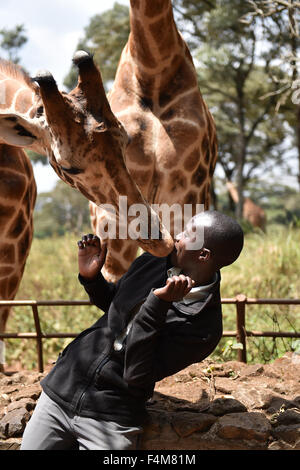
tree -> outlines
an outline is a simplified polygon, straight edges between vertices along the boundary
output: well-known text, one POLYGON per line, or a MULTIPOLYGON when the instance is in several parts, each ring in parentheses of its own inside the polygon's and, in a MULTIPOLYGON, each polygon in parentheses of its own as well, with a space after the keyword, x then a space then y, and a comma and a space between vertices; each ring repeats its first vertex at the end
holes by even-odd
POLYGON ((276 61, 278 73, 274 74, 270 66, 270 76, 276 85, 275 91, 273 93, 276 98, 276 110, 283 106, 288 112, 290 124, 294 130, 294 137, 298 155, 298 180, 300 188, 300 76, 298 64, 299 64, 300 40, 299 28, 300 20, 300 2, 295 0, 248 0, 249 7, 253 8, 241 19, 245 24, 249 24, 260 21, 264 32, 264 38, 269 42, 270 46, 268 53, 268 62, 276 61))
MULTIPOLYGON (((95 61, 101 69, 103 83, 107 85, 110 81, 114 80, 115 74, 122 50, 126 43, 130 32, 129 17, 129 8, 116 2, 112 9, 106 11, 100 15, 96 15, 92 17, 89 24, 85 29, 85 34, 84 38, 80 40, 77 46, 77 50, 82 49, 93 53, 95 61)), ((77 80, 77 72, 73 66, 63 82, 68 89, 72 89, 76 86, 77 80)))
POLYGON ((242 219, 243 197, 245 185, 252 177, 256 177, 270 165, 282 163, 282 143, 287 131, 282 124, 283 115, 275 115, 273 107, 274 97, 270 96, 264 101, 259 97, 274 91, 275 87, 266 70, 266 63, 261 54, 257 28, 254 23, 246 24, 239 20, 248 12, 248 5, 238 0, 217 0, 209 2, 205 12, 202 5, 197 13, 197 2, 188 2, 184 0, 175 0, 175 4, 180 6, 187 29, 191 37, 189 41, 198 71, 200 88, 215 118, 219 143, 219 161, 228 179, 234 179, 239 193, 239 202, 236 208, 236 216, 242 219), (201 33, 201 39, 194 37, 198 29, 201 33))
POLYGON ((25 29, 24 25, 17 25, 12 29, 8 29, 4 28, 0 31, 0 35, 2 38, 0 42, 0 46, 3 50, 7 52, 7 59, 15 63, 20 63, 20 58, 18 55, 20 48, 24 46, 24 44, 29 40, 25 34, 25 29))

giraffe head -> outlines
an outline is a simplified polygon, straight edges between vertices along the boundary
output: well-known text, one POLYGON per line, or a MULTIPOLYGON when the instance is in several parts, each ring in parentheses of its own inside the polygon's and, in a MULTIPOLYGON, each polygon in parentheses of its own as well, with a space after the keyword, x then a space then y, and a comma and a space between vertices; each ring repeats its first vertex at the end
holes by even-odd
POLYGON ((77 87, 69 93, 60 93, 54 79, 50 72, 46 71, 39 72, 34 80, 39 84, 41 98, 43 103, 45 115, 50 136, 49 161, 59 177, 72 186, 77 188, 83 195, 96 204, 112 204, 118 209, 119 196, 126 196, 129 205, 136 204, 142 204, 146 209, 147 227, 159 226, 159 239, 137 239, 138 244, 147 251, 157 256, 164 256, 170 252, 174 246, 172 238, 169 233, 162 225, 157 215, 144 199, 139 189, 133 180, 125 165, 124 154, 128 140, 127 134, 124 128, 112 112, 105 93, 100 72, 96 66, 91 55, 83 51, 78 51, 74 56, 73 61, 77 65, 79 72, 77 87))
MULTIPOLYGON (((106 97, 100 73, 89 54, 83 51, 78 51, 72 61, 78 66, 79 72, 78 85, 69 94, 60 92, 52 75, 47 71, 40 71, 34 79, 39 84, 40 92, 51 137, 50 163, 54 165, 60 176, 67 176, 67 182, 74 185, 81 179, 79 174, 85 174, 92 170, 94 174, 98 166, 107 168, 109 163, 120 164, 123 159, 123 151, 127 142, 127 136, 126 132, 111 110, 106 97)), ((90 199, 95 200, 95 195, 90 199)))

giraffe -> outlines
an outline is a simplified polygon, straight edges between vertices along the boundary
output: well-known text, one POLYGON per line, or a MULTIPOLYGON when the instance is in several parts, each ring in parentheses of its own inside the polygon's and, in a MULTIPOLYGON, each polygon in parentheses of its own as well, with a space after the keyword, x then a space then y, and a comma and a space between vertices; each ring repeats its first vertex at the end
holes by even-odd
MULTIPOLYGON (((250 222, 253 227, 257 227, 264 231, 266 230, 266 216, 265 212, 261 207, 256 204, 249 198, 244 198, 243 209, 243 215, 244 219, 250 222)), ((227 180, 226 185, 230 195, 236 205, 238 203, 239 199, 238 193, 233 183, 227 180)))
MULTIPOLYGON (((22 149, 10 146, 0 143, 0 179, 1 183, 0 196, 0 300, 13 300, 20 284, 32 241, 33 231, 33 213, 36 197, 36 185, 31 164, 28 157, 22 149)), ((10 307, 0 307, 0 332, 4 333, 6 324, 10 310, 10 307)), ((0 339, 0 372, 4 371, 5 356, 4 353, 4 343, 0 339)))
POLYGON ((25 137, 32 142, 25 146, 42 148, 49 158, 50 163, 60 178, 83 193, 91 203, 93 226, 97 232, 100 220, 107 219, 107 213, 95 206, 112 202, 117 209, 119 195, 127 195, 129 206, 135 203, 143 203, 147 208, 147 217, 160 226, 161 235, 158 240, 140 239, 136 241, 118 239, 109 241, 109 249, 104 271, 107 277, 118 278, 125 272, 136 255, 137 244, 143 249, 162 257, 173 249, 173 238, 160 222, 157 215, 150 205, 164 203, 170 206, 175 202, 180 205, 191 204, 195 213, 196 203, 204 203, 207 209, 209 202, 209 188, 217 157, 217 147, 215 125, 198 88, 196 73, 190 53, 175 24, 170 0, 131 0, 130 5, 131 34, 122 54, 112 90, 106 98, 100 72, 87 52, 78 51, 72 59, 78 68, 78 85, 69 93, 60 93, 51 72, 41 71, 34 79, 39 84, 38 91, 32 83, 34 91, 30 110, 28 106, 23 114, 12 114, 6 110, 0 111, 0 133, 9 126, 8 143, 25 137), (12 125, 12 116, 16 120, 12 125))
MULTIPOLYGON (((194 215, 197 203, 204 204, 207 210, 210 200, 210 185, 217 158, 217 141, 214 121, 202 97, 198 86, 196 72, 187 46, 177 30, 174 20, 171 0, 130 0, 130 18, 131 30, 129 38, 121 56, 113 86, 108 97, 113 112, 122 123, 131 139, 125 153, 126 166, 141 190, 147 201, 153 204, 192 204, 194 215)), ((119 275, 126 271, 136 254, 136 247, 127 241, 122 245, 119 241, 111 246, 113 257, 119 260, 119 275), (123 262, 120 266, 120 256, 123 262)), ((90 210, 93 229, 97 233, 97 226, 105 217, 103 210, 90 202, 90 210)), ((170 232, 174 236, 174 225, 170 232)))

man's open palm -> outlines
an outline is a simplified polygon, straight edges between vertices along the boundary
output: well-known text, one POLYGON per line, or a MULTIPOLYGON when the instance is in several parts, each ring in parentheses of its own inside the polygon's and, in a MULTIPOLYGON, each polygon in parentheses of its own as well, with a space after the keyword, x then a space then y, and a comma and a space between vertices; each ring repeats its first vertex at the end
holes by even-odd
POLYGON ((90 234, 82 236, 82 240, 78 241, 78 260, 79 272, 81 276, 87 279, 91 279, 95 278, 102 268, 104 264, 106 257, 107 249, 106 243, 101 245, 100 239, 96 235, 90 234))

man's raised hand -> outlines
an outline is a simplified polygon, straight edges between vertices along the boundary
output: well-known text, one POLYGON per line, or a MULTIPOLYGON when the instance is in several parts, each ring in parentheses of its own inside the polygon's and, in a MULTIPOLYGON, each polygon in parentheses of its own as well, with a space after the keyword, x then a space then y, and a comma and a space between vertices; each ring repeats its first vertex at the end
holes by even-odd
POLYGON ((101 244, 100 240, 98 236, 92 234, 88 234, 83 236, 81 240, 77 242, 79 250, 78 251, 78 260, 79 272, 81 276, 85 278, 90 280, 96 277, 104 265, 107 252, 107 245, 103 243, 101 244))
POLYGON ((190 277, 180 274, 179 276, 175 276, 168 278, 164 287, 156 289, 153 292, 156 296, 163 300, 171 302, 176 301, 180 301, 191 290, 195 283, 190 277))

